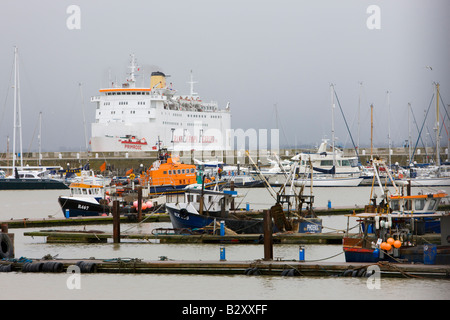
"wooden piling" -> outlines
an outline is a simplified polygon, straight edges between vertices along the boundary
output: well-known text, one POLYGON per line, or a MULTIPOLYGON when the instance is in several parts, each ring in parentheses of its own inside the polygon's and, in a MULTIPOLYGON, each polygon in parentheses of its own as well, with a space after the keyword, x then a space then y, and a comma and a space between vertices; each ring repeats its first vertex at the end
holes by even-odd
POLYGON ((119 205, 119 201, 115 200, 113 202, 113 242, 116 243, 120 243, 120 218, 119 205))
POLYGON ((270 210, 264 210, 264 221, 263 219, 264 227, 264 260, 268 261, 269 260, 273 260, 273 246, 272 231, 273 233, 272 221, 271 217, 270 210))

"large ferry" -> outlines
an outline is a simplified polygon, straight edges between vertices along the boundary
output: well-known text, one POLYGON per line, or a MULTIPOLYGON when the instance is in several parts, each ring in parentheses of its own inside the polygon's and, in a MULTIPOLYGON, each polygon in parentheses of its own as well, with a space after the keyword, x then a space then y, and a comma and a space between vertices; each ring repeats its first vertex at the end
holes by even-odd
POLYGON ((150 87, 136 87, 135 71, 139 71, 133 53, 131 59, 129 77, 121 86, 111 83, 111 87, 100 89, 101 95, 92 97, 91 102, 96 103, 95 121, 91 128, 91 150, 95 152, 138 151, 155 151, 159 149, 159 140, 170 150, 178 151, 189 150, 229 150, 231 143, 230 133, 231 123, 231 116, 229 104, 224 108, 220 109, 217 102, 203 102, 194 90, 194 83, 191 71, 191 89, 189 95, 178 95, 171 83, 166 84, 166 75, 161 71, 151 72, 150 87))

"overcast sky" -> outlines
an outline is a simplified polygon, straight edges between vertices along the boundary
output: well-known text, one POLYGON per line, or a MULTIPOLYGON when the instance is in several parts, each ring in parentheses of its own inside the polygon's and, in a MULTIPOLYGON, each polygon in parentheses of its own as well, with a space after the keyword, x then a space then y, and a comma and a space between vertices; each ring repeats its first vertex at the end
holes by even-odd
MULTIPOLYGON (((13 95, 12 86, 13 46, 19 47, 24 152, 37 149, 37 127, 39 111, 43 112, 42 148, 47 151, 69 150, 74 151, 84 150, 83 105, 79 86, 81 82, 88 135, 95 115, 95 104, 90 103, 90 97, 99 94, 98 89, 107 86, 109 74, 120 81, 125 79, 130 53, 134 53, 143 71, 137 83, 149 86, 150 71, 160 70, 171 76, 170 81, 180 94, 189 94, 189 78, 191 69, 197 82, 195 89, 204 100, 216 100, 222 108, 230 101, 233 128, 276 128, 274 104, 278 111, 281 145, 318 145, 322 138, 331 138, 331 110, 330 83, 335 84, 335 88, 355 141, 357 137, 358 102, 361 97, 360 145, 370 145, 370 103, 374 105, 374 142, 376 147, 386 146, 388 133, 388 90, 391 109, 391 129, 394 146, 400 146, 408 136, 408 102, 412 106, 419 128, 433 96, 433 82, 439 82, 443 102, 450 105, 450 0, 369 1, 363 0, 286 1, 215 0, 115 1, 44 1, 1 0, 0 12, 0 152, 6 152, 6 136, 13 136, 13 95), (68 29, 67 21, 72 15, 66 11, 73 3, 80 8, 79 29, 68 29), (371 5, 379 6, 379 16, 369 9, 371 5)), ((352 147, 340 110, 335 109, 337 143, 352 147)), ((430 131, 428 145, 434 140, 435 99, 424 131, 430 131)), ((444 128, 442 143, 447 144, 447 135, 444 128)), ((413 138, 417 140, 417 132, 413 123, 413 138)))

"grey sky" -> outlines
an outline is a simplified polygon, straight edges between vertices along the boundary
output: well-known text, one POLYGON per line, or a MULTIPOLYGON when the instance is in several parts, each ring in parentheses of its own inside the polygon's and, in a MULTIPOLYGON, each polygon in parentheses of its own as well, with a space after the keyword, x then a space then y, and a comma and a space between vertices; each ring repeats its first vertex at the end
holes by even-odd
MULTIPOLYGON (((450 36, 450 1, 367 1, 363 0, 323 1, 235 1, 187 0, 153 1, 38 1, 2 0, 0 12, 0 27, 2 31, 0 46, 0 152, 6 151, 6 136, 12 137, 13 115, 12 89, 8 93, 15 45, 19 47, 24 151, 37 148, 37 124, 39 111, 43 112, 43 149, 48 151, 69 150, 77 151, 85 149, 81 97, 78 83, 82 82, 87 124, 93 123, 95 105, 89 102, 91 96, 98 94, 98 89, 107 86, 109 70, 113 79, 124 80, 130 53, 135 53, 138 64, 143 67, 144 85, 149 86, 149 73, 158 69, 172 76, 168 79, 181 94, 189 92, 189 73, 192 68, 197 83, 195 89, 204 100, 216 100, 222 108, 230 101, 233 128, 275 128, 274 103, 278 108, 281 144, 314 145, 331 134, 330 82, 334 85, 355 139, 357 134, 357 110, 361 81, 361 145, 368 145, 370 136, 370 103, 374 104, 375 146, 387 146, 387 90, 390 94, 392 137, 397 147, 408 137, 407 106, 410 101, 420 127, 433 93, 432 81, 440 82, 442 100, 450 105, 450 36), (73 3, 81 8, 81 30, 68 30, 66 8, 73 3), (365 22, 371 16, 366 11, 370 5, 378 5, 381 10, 381 30, 369 30, 365 22)), ((352 147, 340 111, 336 108, 335 117, 337 142, 352 147)), ((433 104, 427 127, 434 139, 433 123, 435 108, 433 104)), ((447 135, 444 129, 442 143, 447 145, 447 135)), ((413 137, 418 138, 414 126, 413 137)))

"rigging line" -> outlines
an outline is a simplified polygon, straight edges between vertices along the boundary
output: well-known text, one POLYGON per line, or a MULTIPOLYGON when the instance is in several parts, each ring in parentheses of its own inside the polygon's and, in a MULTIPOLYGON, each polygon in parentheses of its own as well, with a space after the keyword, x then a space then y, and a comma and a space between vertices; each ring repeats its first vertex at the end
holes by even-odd
POLYGON ((10 78, 8 82, 8 87, 7 87, 5 99, 3 107, 2 114, 0 118, 0 128, 5 115, 7 102, 8 97, 11 86, 12 79, 14 68, 14 59, 13 61, 10 74, 10 78))
MULTIPOLYGON (((441 102, 443 106, 444 111, 445 109, 445 114, 447 115, 447 119, 448 118, 450 119, 450 117, 447 111, 447 108, 442 98, 442 96, 440 93, 439 97, 441 102)), ((445 126, 445 121, 446 119, 444 119, 445 117, 442 117, 442 123, 443 123, 441 127, 439 135, 442 131, 444 126, 445 126)), ((445 127, 447 134, 448 135, 447 127, 446 129, 445 127)))
MULTIPOLYGON (((419 133, 419 130, 417 122, 412 108, 410 108, 412 116, 413 116, 413 120, 416 126, 417 132, 419 133)), ((419 135, 419 137, 422 143, 422 146, 425 148, 425 144, 424 143, 422 138, 420 134, 419 135)), ((425 149, 425 153, 426 153, 426 149, 425 149)))
POLYGON ((27 150, 27 153, 30 153, 31 148, 32 144, 33 144, 37 129, 39 125, 39 120, 40 122, 39 117, 38 119, 35 126, 32 137, 30 140, 30 143, 27 150))
POLYGON ((434 98, 434 93, 433 93, 428 109, 426 113, 425 118, 423 122, 422 127, 419 133, 419 136, 415 145, 411 158, 413 159, 416 151, 418 142, 420 137, 428 115, 430 109, 434 98))
POLYGON ((336 98, 342 115, 346 126, 352 142, 354 148, 359 162, 359 154, 354 142, 351 132, 349 128, 344 114, 338 97, 336 91, 337 90, 333 90, 336 98))

